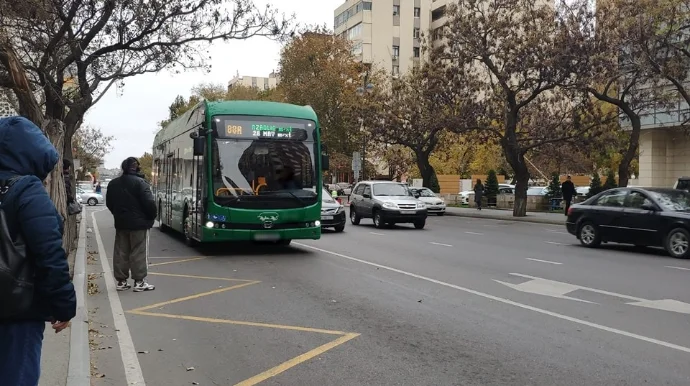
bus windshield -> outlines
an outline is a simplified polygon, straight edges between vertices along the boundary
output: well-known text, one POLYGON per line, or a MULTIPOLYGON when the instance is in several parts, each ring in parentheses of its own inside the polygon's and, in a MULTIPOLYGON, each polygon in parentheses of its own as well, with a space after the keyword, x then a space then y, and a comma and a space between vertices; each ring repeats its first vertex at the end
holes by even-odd
MULTIPOLYGON (((218 128, 219 135, 213 140, 212 154, 213 164, 213 189, 216 203, 223 206, 246 208, 267 209, 297 208, 315 204, 317 200, 315 166, 315 142, 303 132, 300 136, 285 136, 265 135, 266 130, 253 130, 253 133, 241 133, 243 127, 260 127, 256 124, 228 120, 222 121, 218 128), (220 129, 228 131, 222 134, 237 133, 237 135, 220 135, 220 129), (231 125, 233 129, 225 129, 231 125)), ((277 125, 267 124, 264 117, 260 128, 268 127, 274 133, 278 132, 277 125)), ((288 130, 281 128, 281 133, 288 130)))

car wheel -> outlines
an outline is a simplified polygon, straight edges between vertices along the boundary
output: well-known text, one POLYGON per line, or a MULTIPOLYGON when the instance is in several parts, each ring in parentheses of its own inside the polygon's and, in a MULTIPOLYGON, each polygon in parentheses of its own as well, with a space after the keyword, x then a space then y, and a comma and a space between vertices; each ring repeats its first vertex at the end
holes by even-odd
POLYGON ((89 198, 87 201, 88 205, 91 206, 96 206, 98 204, 98 200, 95 198, 89 198))
POLYGON ((686 230, 682 228, 677 228, 672 230, 671 230, 666 238, 665 247, 666 250, 672 257, 685 259, 690 258, 690 233, 686 230))
POLYGON ((590 222, 584 222, 580 227, 578 233, 578 237, 582 245, 589 247, 595 247, 600 246, 601 240, 598 228, 594 224, 590 222))
POLYGON ((383 221, 382 216, 380 210, 375 210, 373 214, 373 218, 374 226, 379 229, 384 227, 385 226, 385 222, 383 221))
POLYGON ((417 229, 423 229, 425 226, 425 220, 419 220, 414 222, 414 227, 417 229))
POLYGON ((344 231, 345 227, 345 225, 341 225, 334 227, 335 232, 336 232, 340 233, 344 231))
POLYGON ((361 220, 360 216, 357 213, 355 207, 351 206, 350 209, 350 220, 353 225, 359 225, 361 220))

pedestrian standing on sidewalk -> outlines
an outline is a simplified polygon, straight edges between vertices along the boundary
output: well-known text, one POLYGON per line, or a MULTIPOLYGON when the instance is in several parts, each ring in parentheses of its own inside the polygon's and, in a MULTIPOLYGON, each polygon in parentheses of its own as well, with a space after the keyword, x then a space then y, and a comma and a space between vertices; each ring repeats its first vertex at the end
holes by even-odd
POLYGON ((148 232, 153 225, 157 214, 156 204, 149 185, 142 177, 139 162, 135 157, 130 157, 122 162, 122 175, 112 180, 109 184, 106 193, 106 205, 113 215, 114 219, 116 232, 113 257, 113 269, 118 291, 122 291, 132 288, 128 281, 131 272, 131 276, 134 281, 134 291, 138 292, 154 290, 156 288, 147 282, 148 260, 148 232))
POLYGON ((67 257, 62 245, 63 221, 46 191, 43 182, 59 161, 59 154, 37 125, 22 117, 0 118, 0 206, 5 222, 0 221, 0 241, 4 267, 24 267, 11 274, 6 271, 0 276, 0 384, 16 386, 37 386, 39 381, 42 344, 46 322, 51 322, 56 334, 65 329, 76 313, 76 294, 70 278, 67 257), (17 279, 26 279, 20 287, 17 279))
POLYGON ((474 189, 475 197, 475 202, 478 210, 482 210, 481 209, 482 200, 484 192, 484 187, 481 181, 481 179, 477 179, 474 189))
POLYGON ((562 182, 561 189, 562 195, 565 202, 565 215, 567 216, 573 198, 577 193, 574 185, 571 180, 571 176, 568 174, 566 181, 562 182))

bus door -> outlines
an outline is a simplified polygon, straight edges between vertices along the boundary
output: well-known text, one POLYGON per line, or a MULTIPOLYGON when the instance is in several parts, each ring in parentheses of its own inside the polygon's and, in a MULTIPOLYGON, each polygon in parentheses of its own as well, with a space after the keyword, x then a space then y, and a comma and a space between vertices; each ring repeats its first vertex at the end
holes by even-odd
POLYGON ((191 185, 193 188, 192 201, 191 232, 195 237, 200 238, 201 236, 201 227, 204 222, 204 218, 205 212, 203 203, 204 201, 204 183, 203 185, 204 167, 203 156, 193 156, 192 169, 192 176, 193 182, 191 185))
POLYGON ((173 198, 174 160, 174 153, 170 152, 166 157, 165 166, 165 171, 166 176, 165 181, 165 191, 164 195, 165 199, 164 205, 165 219, 164 223, 172 227, 172 204, 173 198))

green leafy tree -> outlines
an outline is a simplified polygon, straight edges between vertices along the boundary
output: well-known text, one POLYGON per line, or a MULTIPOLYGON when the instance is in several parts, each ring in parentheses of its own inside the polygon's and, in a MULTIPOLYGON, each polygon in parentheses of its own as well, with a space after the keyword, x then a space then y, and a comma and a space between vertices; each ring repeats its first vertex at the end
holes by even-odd
POLYGON ((607 174, 606 179, 603 186, 603 190, 607 190, 609 189, 616 188, 618 185, 615 179, 615 175, 613 170, 609 170, 607 174))
POLYGON ((144 174, 147 181, 152 181, 152 171, 153 161, 152 154, 145 152, 142 156, 138 158, 142 174, 144 174))
POLYGON ((435 193, 440 193, 440 184, 439 182, 436 174, 434 174, 431 178, 430 184, 429 185, 429 189, 433 191, 435 193))
POLYGON ((499 184, 496 171, 492 169, 488 172, 485 184, 485 193, 489 205, 495 205, 497 196, 499 192, 499 184))
POLYGON ((599 174, 595 172, 592 176, 590 183, 590 189, 586 196, 588 198, 592 197, 604 190, 603 189, 601 181, 599 174))
POLYGON ((100 129, 92 126, 87 125, 80 128, 75 134, 73 139, 74 153, 74 157, 80 161, 81 170, 77 171, 76 179, 85 179, 87 173, 95 174, 98 167, 101 163, 105 154, 109 152, 112 148, 111 143, 114 137, 104 135, 100 129))
POLYGON ((549 199, 562 197, 560 178, 560 177, 559 173, 553 173, 548 188, 548 192, 547 196, 549 199))

